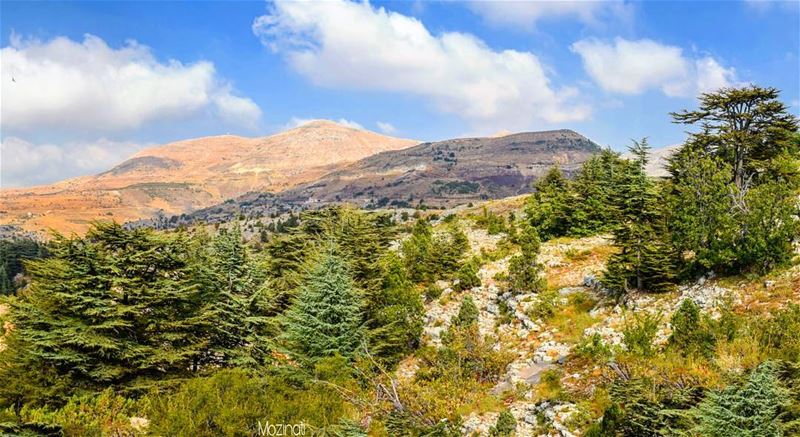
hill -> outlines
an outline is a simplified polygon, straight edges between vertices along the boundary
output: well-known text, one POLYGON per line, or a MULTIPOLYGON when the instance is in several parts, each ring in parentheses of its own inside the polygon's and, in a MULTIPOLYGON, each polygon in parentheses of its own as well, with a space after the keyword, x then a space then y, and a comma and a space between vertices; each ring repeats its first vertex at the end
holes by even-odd
POLYGON ((251 191, 268 192, 280 191, 318 178, 345 165, 379 152, 402 149, 414 145, 416 141, 390 137, 367 131, 350 128, 330 121, 318 120, 268 137, 248 138, 228 135, 191 139, 145 149, 110 170, 97 175, 80 177, 44 186, 4 190, 0 192, 3 207, 0 213, 0 224, 16 225, 27 231, 44 232, 51 228, 63 232, 84 232, 91 220, 112 218, 122 222, 146 218, 158 213, 178 214, 209 206, 251 191))
POLYGON ((447 207, 481 200, 502 198, 530 192, 533 181, 554 165, 559 165, 566 174, 574 173, 583 162, 601 149, 594 142, 571 130, 556 130, 512 134, 499 137, 463 138, 421 144, 406 149, 382 152, 345 166, 318 179, 277 193, 249 193, 234 200, 198 211, 172 222, 213 221, 226 221, 237 215, 262 216, 285 211, 318 207, 333 203, 346 202, 369 208, 378 208, 386 206, 405 207, 424 205, 438 207, 447 207))

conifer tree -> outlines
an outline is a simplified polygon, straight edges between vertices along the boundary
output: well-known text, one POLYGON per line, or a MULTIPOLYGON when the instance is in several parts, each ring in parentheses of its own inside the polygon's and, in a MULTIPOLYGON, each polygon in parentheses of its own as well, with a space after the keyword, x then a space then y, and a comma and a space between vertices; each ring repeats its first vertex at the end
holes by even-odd
POLYGON ((571 193, 570 200, 574 205, 570 219, 569 235, 578 236, 586 236, 613 229, 615 222, 615 218, 612 198, 614 193, 618 190, 621 183, 621 177, 625 174, 626 162, 618 153, 608 150, 604 150, 583 163, 579 171, 569 185, 571 193))
POLYGON ((403 243, 403 252, 406 265, 411 280, 415 282, 429 282, 433 280, 433 266, 431 266, 431 260, 434 255, 433 248, 433 228, 427 220, 420 218, 415 223, 412 229, 410 237, 403 243))
POLYGON ((623 178, 621 189, 615 196, 614 203, 617 212, 618 224, 614 232, 615 245, 620 246, 620 252, 615 254, 609 259, 603 281, 604 285, 611 291, 619 295, 631 289, 658 292, 670 290, 675 281, 674 253, 666 235, 667 231, 658 203, 655 187, 645 172, 649 147, 646 140, 635 142, 630 149, 634 157, 630 162, 623 178))
POLYGON ((685 147, 701 151, 710 156, 720 158, 731 166, 731 180, 740 192, 744 192, 754 176, 761 172, 769 161, 781 153, 790 137, 798 128, 798 121, 789 111, 786 105, 779 100, 779 91, 774 88, 765 88, 753 85, 739 88, 724 88, 712 93, 705 93, 700 96, 699 109, 694 111, 684 111, 671 114, 675 123, 699 125, 701 130, 691 135, 685 147))
POLYGON ((534 184, 535 191, 528 199, 525 209, 530 222, 536 229, 541 237, 546 240, 552 238, 565 235, 569 229, 571 213, 568 182, 558 166, 554 166, 534 184))
POLYGON ((772 436, 779 437, 784 435, 781 419, 789 405, 789 393, 778 380, 776 363, 768 361, 762 364, 751 373, 748 379, 741 387, 732 386, 720 391, 711 391, 697 408, 698 425, 697 430, 701 435, 712 437, 751 436, 772 436))
POLYGON ((452 319, 452 325, 456 327, 466 327, 478 322, 479 311, 473 300, 472 296, 468 295, 463 299, 457 315, 452 319))
POLYGON ((456 278, 459 281, 454 286, 456 291, 461 291, 468 290, 474 287, 479 287, 481 283, 478 273, 479 269, 479 261, 476 259, 472 259, 463 263, 459 269, 456 278))
POLYGON ((370 350, 376 355, 383 358, 390 363, 396 362, 406 354, 419 346, 419 339, 422 332, 424 310, 420 294, 414 290, 413 285, 409 279, 401 258, 394 252, 388 252, 381 261, 383 276, 381 286, 378 290, 367 295, 367 319, 369 328, 370 350))
POLYGON ((285 337, 292 351, 300 358, 313 360, 338 354, 345 357, 352 357, 365 338, 365 330, 362 320, 362 302, 360 293, 356 288, 350 269, 339 254, 339 247, 330 242, 319 255, 318 259, 311 267, 294 303, 286 315, 286 326, 285 337))
MULTIPOLYGON (((4 352, 0 371, 31 382, 26 396, 59 396, 77 389, 97 389, 116 384, 132 387, 148 385, 154 380, 188 375, 197 369, 207 344, 208 320, 199 289, 192 280, 186 236, 180 233, 167 235, 144 229, 129 231, 114 223, 95 223, 84 238, 55 237, 53 244, 53 257, 29 262, 28 267, 32 280, 29 289, 11 303, 10 318, 15 327, 9 337, 9 350, 4 352), (65 392, 54 393, 52 388, 36 384, 52 385, 54 380, 70 386, 65 392)), ((23 394, 5 392, 2 397, 14 398, 23 394)))
POLYGON ((204 297, 211 305, 211 337, 206 360, 218 365, 253 366, 267 361, 269 338, 274 335, 276 330, 269 315, 274 311, 268 299, 268 291, 265 273, 256 263, 243 240, 240 227, 237 222, 231 229, 221 229, 209 246, 208 255, 200 260, 196 276, 205 276, 204 287, 204 297))
POLYGON ((508 269, 509 275, 509 284, 512 290, 516 292, 538 292, 542 290, 544 286, 544 280, 541 275, 543 269, 542 265, 538 262, 538 257, 540 249, 540 242, 536 230, 529 223, 523 223, 517 239, 522 253, 511 258, 508 269))

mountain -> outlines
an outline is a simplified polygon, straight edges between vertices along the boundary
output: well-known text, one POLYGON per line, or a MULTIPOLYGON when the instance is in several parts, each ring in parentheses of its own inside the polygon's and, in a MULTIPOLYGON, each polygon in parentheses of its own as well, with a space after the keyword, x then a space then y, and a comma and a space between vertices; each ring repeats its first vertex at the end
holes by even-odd
POLYGON ((273 194, 250 193, 223 204, 201 210, 173 222, 177 223, 196 220, 223 221, 240 214, 259 216, 305 208, 312 208, 336 202, 347 202, 370 208, 388 206, 408 207, 423 204, 430 206, 452 206, 478 200, 500 198, 530 192, 533 181, 556 163, 568 175, 576 171, 585 160, 600 150, 597 144, 570 129, 549 131, 521 133, 497 137, 465 138, 420 144, 406 149, 379 153, 343 167, 316 180, 273 194))
POLYGON ((415 145, 417 141, 395 138, 344 126, 330 121, 318 120, 268 137, 248 138, 228 135, 191 139, 145 149, 110 170, 97 175, 80 177, 44 186, 3 190, 0 223, 18 225, 24 230, 43 232, 50 228, 64 232, 83 232, 91 220, 113 218, 122 222, 150 217, 157 213, 178 214, 209 206, 251 191, 275 192, 314 180, 343 166, 379 152, 398 150, 415 145))

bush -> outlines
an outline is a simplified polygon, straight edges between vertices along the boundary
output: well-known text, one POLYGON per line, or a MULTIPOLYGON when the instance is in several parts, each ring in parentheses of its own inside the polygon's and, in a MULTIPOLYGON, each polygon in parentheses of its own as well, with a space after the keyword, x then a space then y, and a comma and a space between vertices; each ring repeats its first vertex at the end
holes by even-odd
MULTIPOLYGON (((334 389, 323 383, 316 384, 307 378, 290 370, 262 378, 241 370, 225 370, 206 378, 195 378, 188 381, 171 394, 151 394, 143 400, 147 417, 151 419, 151 432, 157 435, 226 436, 257 435, 259 423, 303 423, 316 427, 338 422, 348 411, 348 406, 334 389)), ((335 357, 319 360, 315 370, 317 378, 348 387, 349 379, 344 359, 335 357)))
POLYGON ((551 318, 554 314, 558 306, 559 293, 553 290, 549 290, 538 293, 536 296, 534 303, 527 308, 526 313, 530 318, 535 320, 540 318, 544 320, 551 318))
POLYGON ((463 327, 478 323, 479 312, 471 296, 466 296, 462 302, 457 315, 453 318, 452 325, 459 327, 463 327))
POLYGON ((587 359, 594 361, 604 361, 608 359, 612 356, 612 350, 603 342, 602 337, 597 333, 595 333, 590 336, 582 338, 581 342, 576 347, 575 352, 577 357, 587 359))
POLYGON ((684 300, 671 318, 672 332, 669 342, 670 346, 676 347, 686 355, 692 354, 705 357, 709 357, 713 354, 716 341, 711 330, 709 318, 700 312, 700 308, 690 299, 684 299, 684 300))
POLYGON ((430 302, 440 298, 444 290, 435 283, 431 283, 426 286, 424 290, 424 294, 426 301, 430 302))
POLYGON ((461 291, 468 290, 474 287, 478 287, 482 284, 477 274, 478 272, 477 260, 471 260, 468 262, 464 263, 458 271, 457 276, 458 281, 454 286, 455 291, 461 291))
POLYGON ((504 410, 498 417, 496 423, 489 431, 490 436, 495 437, 505 437, 512 436, 515 432, 517 423, 512 413, 508 410, 504 410))
POLYGON ((628 319, 623 330, 623 341, 628 351, 634 354, 646 357, 652 356, 654 352, 653 342, 656 333, 658 329, 658 325, 661 319, 661 314, 654 314, 647 312, 635 313, 632 320, 628 319))

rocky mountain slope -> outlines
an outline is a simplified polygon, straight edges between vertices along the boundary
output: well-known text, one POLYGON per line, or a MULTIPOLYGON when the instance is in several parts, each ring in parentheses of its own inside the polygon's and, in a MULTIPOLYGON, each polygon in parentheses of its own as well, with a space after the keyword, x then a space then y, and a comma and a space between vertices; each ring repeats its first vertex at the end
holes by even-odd
POLYGON ((317 120, 272 136, 257 138, 247 138, 228 135, 185 140, 143 150, 121 164, 101 174, 76 178, 45 186, 3 190, 0 224, 15 224, 28 231, 46 231, 50 228, 64 232, 83 232, 91 220, 112 218, 122 222, 148 217, 157 213, 178 214, 215 204, 250 191, 275 192, 316 179, 347 164, 380 152, 398 150, 415 145, 416 141, 390 137, 367 131, 355 129, 324 120, 317 120))
POLYGON ((405 149, 379 153, 343 167, 311 182, 299 185, 276 194, 247 194, 231 202, 201 210, 177 221, 225 221, 237 215, 261 216, 293 209, 312 208, 336 202, 346 202, 369 208, 389 206, 408 207, 421 205, 436 206, 451 206, 479 200, 501 198, 531 192, 533 181, 553 165, 559 165, 566 174, 574 173, 585 160, 600 150, 599 146, 576 132, 568 130, 549 131, 512 134, 499 137, 465 138, 426 143, 405 149))
MULTIPOLYGON (((577 239, 563 238, 544 242, 538 259, 543 265, 547 289, 553 291, 552 298, 546 293, 513 294, 504 290, 503 278, 508 272, 509 260, 517 253, 504 251, 502 244, 505 234, 489 235, 485 229, 474 227, 469 220, 462 220, 471 246, 468 256, 481 254, 489 259, 479 270, 481 285, 458 293, 451 282, 439 281, 443 294, 425 304, 424 344, 441 348, 441 340, 466 297, 470 296, 479 310, 478 324, 481 335, 498 339, 496 349, 511 353, 514 358, 497 384, 475 397, 503 400, 501 406, 465 412, 461 429, 462 436, 490 436, 501 409, 509 410, 516 420, 516 436, 576 437, 582 434, 598 414, 594 409, 604 401, 611 367, 585 357, 582 348, 596 336, 601 345, 613 354, 625 352, 624 331, 632 320, 649 315, 657 320, 653 341, 657 349, 668 342, 672 329, 670 318, 684 300, 690 299, 713 318, 719 318, 721 309, 728 308, 743 314, 770 313, 800 299, 800 265, 774 274, 769 279, 719 278, 711 273, 692 283, 679 286, 675 291, 662 294, 633 294, 623 301, 614 300, 605 294, 596 278, 601 276, 608 258, 615 251, 610 236, 596 236, 577 239), (540 316, 542 305, 552 309, 548 316, 540 316)), ((411 357, 402 362, 394 376, 399 381, 412 381, 420 366, 417 358, 411 357)), ((730 362, 717 361, 724 368, 740 366, 745 352, 736 349, 730 362)), ((476 213, 476 209, 459 213, 463 218, 476 213)))

